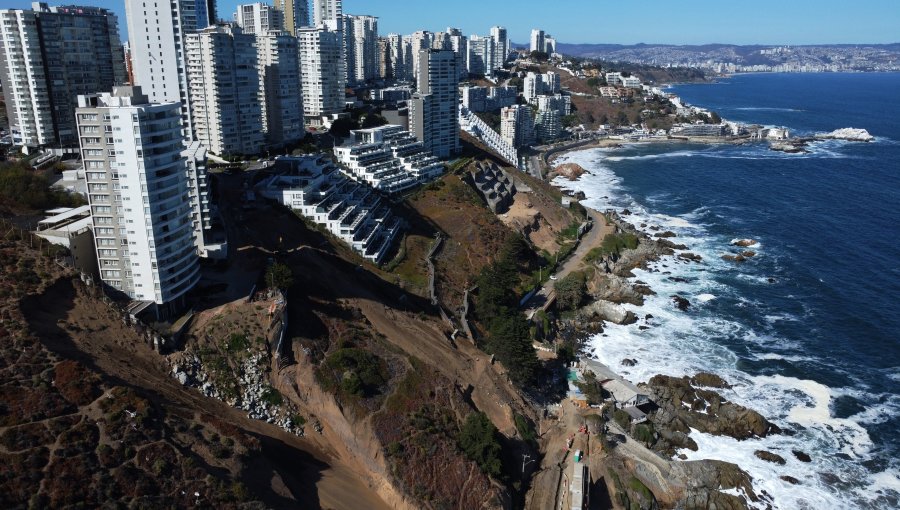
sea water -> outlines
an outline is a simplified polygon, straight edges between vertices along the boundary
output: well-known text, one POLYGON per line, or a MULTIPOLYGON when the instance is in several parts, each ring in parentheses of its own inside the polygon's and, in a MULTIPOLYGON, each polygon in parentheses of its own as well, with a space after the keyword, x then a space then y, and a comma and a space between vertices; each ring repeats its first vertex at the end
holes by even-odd
POLYGON ((769 150, 765 144, 742 145, 658 144, 578 151, 562 158, 590 171, 575 183, 558 177, 556 185, 586 194, 585 204, 598 209, 630 210, 629 222, 676 232, 674 240, 704 258, 700 264, 666 257, 635 275, 657 292, 641 307, 625 305, 644 319, 630 326, 611 326, 588 342, 593 355, 637 383, 659 373, 680 376, 707 370, 721 375, 735 387, 721 392, 730 400, 757 410, 789 433, 745 441, 691 432, 699 451, 682 450, 688 459, 718 459, 737 463, 751 475, 757 493, 765 490, 778 509, 896 508, 900 493, 900 220, 900 74, 760 74, 736 76, 717 84, 683 85, 671 89, 688 103, 709 108, 728 120, 787 127, 799 137, 846 127, 864 128, 877 138, 873 143, 826 141, 810 144, 808 154, 786 154, 769 150), (757 449, 777 453, 787 461, 783 466, 761 460, 753 454, 757 449), (746 249, 758 254, 741 264, 721 259, 746 249), (670 298, 677 293, 691 301, 687 313, 677 309, 670 298), (731 242, 745 237, 759 242, 751 248, 736 248, 731 242), (813 462, 802 463, 791 451, 808 452, 813 462), (639 360, 635 367, 620 365, 624 357, 639 360), (798 486, 781 479, 781 475, 798 479, 798 486))

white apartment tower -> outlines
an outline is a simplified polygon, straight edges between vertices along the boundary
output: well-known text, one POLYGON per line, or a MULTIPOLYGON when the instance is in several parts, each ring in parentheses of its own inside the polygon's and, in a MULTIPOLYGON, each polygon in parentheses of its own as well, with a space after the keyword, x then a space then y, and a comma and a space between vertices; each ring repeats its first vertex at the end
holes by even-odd
POLYGON ((181 107, 179 103, 154 104, 136 87, 117 87, 110 93, 79 96, 76 112, 82 157, 88 189, 100 276, 105 284, 126 294, 133 299, 156 303, 158 314, 167 315, 171 308, 179 307, 185 294, 199 281, 199 261, 193 235, 188 173, 181 133, 181 107))
POLYGON ((274 0, 274 7, 283 13, 284 29, 292 35, 296 35, 296 30, 300 28, 310 26, 310 21, 309 4, 308 0, 274 0))
POLYGON ((391 33, 386 36, 388 49, 387 49, 393 78, 399 80, 409 80, 409 73, 406 71, 403 37, 398 34, 391 33))
POLYGON ((347 82, 354 83, 363 83, 376 78, 377 70, 378 17, 363 15, 344 15, 343 20, 343 29, 347 76, 347 82))
POLYGON ((409 105, 410 130, 418 140, 424 142, 425 148, 440 158, 446 158, 460 150, 458 107, 459 107, 458 72, 456 65, 456 57, 453 51, 426 49, 419 52, 419 68, 417 82, 417 93, 413 95, 409 105))
POLYGON ((447 31, 449 42, 449 48, 456 54, 457 66, 460 80, 464 80, 468 75, 468 39, 462 33, 460 29, 447 27, 447 31))
POLYGON ((493 38, 473 35, 468 40, 467 70, 469 74, 485 76, 490 75, 495 68, 494 57, 495 53, 494 42, 493 38))
POLYGON ((44 3, 35 3, 32 10, 6 9, 0 10, 0 73, 9 124, 13 132, 14 144, 29 147, 44 145, 75 146, 78 142, 74 112, 78 95, 110 89, 127 81, 116 16, 106 9, 82 6, 49 7, 44 3))
POLYGON ((208 27, 200 32, 189 34, 186 39, 187 58, 190 92, 189 96, 197 139, 212 153, 220 156, 228 154, 258 154, 263 148, 262 113, 259 98, 260 81, 254 36, 243 33, 239 27, 226 25, 208 27))
POLYGON ((501 110, 501 135, 506 142, 517 148, 534 143, 534 120, 531 107, 527 105, 513 105, 515 106, 506 107, 501 110))
POLYGON ((537 29, 532 29, 531 33, 530 44, 530 52, 539 51, 544 51, 545 47, 545 35, 543 30, 537 29))
POLYGON ((420 66, 419 61, 420 55, 422 50, 431 49, 434 39, 434 33, 427 31, 417 31, 410 36, 412 61, 413 80, 418 80, 420 66))
POLYGON ((340 30, 341 20, 343 14, 342 7, 342 0, 313 0, 313 24, 316 28, 325 26, 331 30, 336 31, 340 30))
POLYGON ((279 31, 284 29, 284 13, 268 4, 258 3, 238 5, 234 16, 234 20, 245 34, 260 34, 270 30, 279 31))
POLYGON ((345 99, 345 76, 343 50, 343 40, 341 32, 333 31, 323 28, 302 28, 297 30, 297 37, 299 49, 301 89, 303 93, 303 112, 307 123, 318 123, 322 116, 343 111, 345 99))
POLYGON ((297 39, 285 31, 270 31, 256 35, 257 59, 258 63, 260 104, 262 109, 262 127, 268 145, 279 146, 300 140, 304 135, 303 108, 300 85, 299 57, 297 39))
POLYGON ((193 124, 191 113, 185 50, 187 35, 207 26, 210 22, 209 16, 213 15, 204 0, 199 1, 207 18, 197 16, 198 0, 173 0, 166 2, 159 0, 125 0, 133 70, 134 84, 140 86, 152 103, 180 103, 182 107, 182 122, 186 140, 193 140, 193 124))
POLYGON ((509 53, 509 42, 506 28, 499 26, 495 26, 491 28, 490 33, 494 43, 494 57, 493 59, 495 68, 502 68, 506 60, 509 53))

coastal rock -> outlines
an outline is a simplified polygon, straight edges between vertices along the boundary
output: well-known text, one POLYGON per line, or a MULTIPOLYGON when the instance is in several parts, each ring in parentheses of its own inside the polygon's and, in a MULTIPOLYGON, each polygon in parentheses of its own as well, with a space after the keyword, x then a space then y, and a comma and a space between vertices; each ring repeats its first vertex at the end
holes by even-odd
POLYGON ((768 451, 762 450, 756 450, 754 453, 755 456, 763 460, 781 465, 784 465, 786 462, 784 458, 777 454, 768 451))
POLYGON ((575 181, 588 171, 576 163, 566 163, 556 167, 554 171, 557 175, 565 177, 571 181, 575 181))
POLYGON ((805 147, 807 142, 800 140, 794 140, 790 141, 784 141, 770 142, 769 148, 770 150, 782 152, 790 154, 805 154, 810 152, 805 147))
POLYGON ((730 389, 732 386, 726 381, 718 375, 706 372, 700 372, 691 378, 692 385, 724 389, 730 389))
POLYGON ((631 211, 626 208, 620 214, 623 216, 627 216, 632 214, 631 211))
POLYGON ((629 367, 633 367, 637 364, 637 360, 625 358, 621 361, 621 365, 629 367))
POLYGON ((791 476, 787 475, 783 475, 779 478, 791 484, 796 485, 800 484, 799 480, 791 476))
POLYGON ((588 290, 594 299, 598 299, 608 301, 619 304, 626 303, 633 304, 637 306, 643 305, 644 301, 644 296, 653 294, 652 289, 645 285, 632 285, 627 279, 616 274, 608 274, 598 271, 588 285, 588 290))
POLYGON ((661 246, 667 248, 671 250, 685 250, 689 248, 686 245, 682 244, 676 244, 666 239, 660 239, 656 242, 661 246))
POLYGON ((675 233, 671 231, 664 231, 666 232, 656 233, 655 236, 661 238, 669 238, 676 237, 675 233))
POLYGON ((681 296, 677 295, 672 295, 671 298, 677 308, 682 311, 687 311, 690 306, 690 302, 685 298, 681 296))
POLYGON ((737 465, 722 461, 704 460, 702 461, 679 462, 674 464, 669 475, 672 479, 680 481, 683 488, 683 492, 677 503, 671 506, 675 508, 730 510, 747 510, 749 501, 756 502, 761 499, 754 491, 752 485, 752 478, 737 465), (725 489, 729 492, 733 491, 742 496, 721 492, 725 489))
POLYGON ((731 244, 735 246, 742 247, 748 247, 757 245, 759 243, 755 240, 751 239, 738 239, 732 241, 731 244))
POLYGON ((726 254, 721 257, 724 260, 738 263, 742 263, 746 261, 748 259, 741 254, 733 255, 735 254, 726 254))
POLYGON ((749 250, 747 250, 742 252, 741 251, 741 255, 746 258, 750 258, 755 257, 757 253, 753 251, 749 250))
POLYGON ((822 140, 829 139, 834 139, 850 141, 855 141, 868 142, 872 141, 876 138, 867 132, 865 129, 851 128, 841 128, 828 133, 817 134, 814 138, 822 140))
POLYGON ((686 433, 693 429, 716 435, 725 435, 740 440, 780 433, 780 429, 755 411, 730 402, 714 391, 695 388, 690 378, 686 377, 679 378, 661 375, 656 375, 646 384, 653 396, 653 400, 660 408, 649 416, 657 429, 669 429, 686 433))
POLYGON ((619 305, 605 300, 599 300, 591 304, 582 308, 578 314, 582 321, 587 322, 594 318, 598 318, 604 321, 622 325, 632 324, 637 322, 637 317, 633 312, 627 311, 619 305))
POLYGON ((691 252, 684 252, 679 254, 676 256, 680 259, 691 262, 702 262, 702 256, 695 254, 691 252))
POLYGON ((585 200, 586 198, 586 194, 582 191, 578 191, 574 193, 574 198, 578 200, 585 200))
POLYGON ((792 450, 793 455, 799 460, 802 462, 807 463, 811 462, 811 458, 809 455, 802 451, 796 450, 792 450))

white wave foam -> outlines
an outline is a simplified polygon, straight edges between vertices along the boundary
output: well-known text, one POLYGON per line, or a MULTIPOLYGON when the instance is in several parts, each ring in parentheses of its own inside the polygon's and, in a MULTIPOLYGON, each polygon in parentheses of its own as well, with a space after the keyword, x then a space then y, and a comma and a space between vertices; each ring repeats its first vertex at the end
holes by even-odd
MULTIPOLYGON (((894 490, 891 477, 896 475, 893 467, 873 476, 861 462, 872 459, 873 442, 862 425, 900 414, 900 397, 872 395, 854 390, 830 388, 822 383, 782 376, 752 376, 738 369, 739 357, 723 343, 742 345, 743 356, 762 361, 821 362, 798 341, 751 329, 736 319, 712 314, 712 307, 691 307, 687 313, 678 310, 671 301, 672 294, 681 294, 694 304, 709 302, 709 296, 734 302, 771 322, 797 319, 771 308, 765 303, 737 295, 735 289, 719 281, 723 275, 761 284, 769 284, 768 277, 747 272, 751 266, 736 266, 718 258, 724 250, 734 250, 727 239, 711 237, 700 220, 710 212, 701 208, 679 217, 655 214, 636 201, 623 189, 621 180, 608 165, 607 151, 593 150, 567 154, 565 158, 592 171, 575 182, 565 180, 557 181, 562 188, 586 193, 585 205, 597 208, 628 208, 633 214, 626 219, 634 224, 666 224, 691 251, 703 256, 704 264, 680 264, 668 257, 635 271, 635 278, 647 283, 657 294, 646 297, 644 306, 624 305, 640 317, 653 314, 652 327, 646 331, 634 326, 607 325, 603 334, 591 338, 587 347, 599 359, 636 383, 660 373, 675 376, 692 375, 699 371, 714 371, 735 386, 723 392, 728 399, 758 411, 781 426, 796 429, 794 435, 777 435, 762 439, 739 442, 725 438, 696 433, 690 434, 701 448, 698 452, 683 452, 691 459, 714 458, 737 463, 754 477, 754 490, 773 494, 775 508, 839 508, 872 506, 874 496, 869 491, 873 486, 885 491, 894 490), (849 418, 831 417, 830 404, 835 397, 848 394, 863 402, 883 402, 877 405, 867 404, 865 409, 849 418), (758 448, 772 451, 787 459, 783 467, 761 460, 753 454, 758 448), (833 485, 822 482, 819 474, 826 472, 836 475, 847 483, 833 485), (793 456, 792 449, 808 452, 814 457, 813 463, 802 463, 793 456), (779 478, 785 474, 802 481, 797 487, 779 478), (636 366, 626 368, 619 363, 626 358, 639 360, 636 366), (841 457, 848 454, 853 462, 841 457)), ((900 381, 900 375, 895 368, 891 379, 900 381)), ((759 251, 759 244, 748 249, 759 251)))
POLYGON ((734 110, 743 111, 762 111, 785 112, 803 112, 804 110, 789 108, 767 107, 742 107, 738 108, 734 108, 734 110))
POLYGON ((696 297, 698 301, 705 303, 713 300, 716 299, 716 296, 711 294, 706 293, 702 294, 701 294, 696 297))

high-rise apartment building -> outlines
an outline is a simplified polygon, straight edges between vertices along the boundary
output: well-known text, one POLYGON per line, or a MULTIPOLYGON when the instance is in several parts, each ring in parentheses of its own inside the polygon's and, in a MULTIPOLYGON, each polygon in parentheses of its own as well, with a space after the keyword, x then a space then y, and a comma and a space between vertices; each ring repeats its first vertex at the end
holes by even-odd
POLYGON ((342 0, 313 0, 313 25, 318 28, 324 26, 333 31, 337 31, 341 29, 341 22, 343 13, 342 8, 342 0))
POLYGON ((468 75, 468 67, 467 63, 468 57, 468 39, 462 33, 460 29, 449 27, 447 29, 447 37, 449 44, 449 48, 456 54, 457 66, 460 80, 464 80, 468 75))
POLYGON ((303 106, 300 85, 300 72, 297 39, 285 31, 269 31, 261 34, 256 34, 257 57, 260 80, 260 103, 262 110, 262 127, 268 145, 278 146, 294 142, 304 137, 303 106))
POLYGON ((419 68, 417 82, 417 93, 413 95, 409 105, 410 130, 418 140, 424 142, 425 148, 440 158, 446 158, 460 150, 458 108, 459 103, 458 76, 456 57, 453 51, 426 49, 419 53, 419 68))
POLYGON ((345 103, 345 62, 343 56, 343 42, 342 33, 324 28, 303 28, 297 30, 300 61, 300 76, 303 95, 303 110, 306 122, 314 124, 320 122, 322 116, 342 111, 345 103))
POLYGON ((495 51, 493 38, 475 35, 472 35, 468 40, 467 70, 469 74, 484 76, 490 75, 495 67, 494 60, 495 51))
POLYGON ((268 4, 260 3, 238 5, 233 19, 245 34, 260 34, 270 30, 279 31, 284 29, 284 13, 268 4))
POLYGON ((262 128, 262 112, 259 99, 260 81, 254 35, 243 33, 239 27, 219 24, 188 35, 186 39, 187 66, 190 86, 190 102, 196 137, 210 152, 217 155, 234 154, 257 154, 262 150, 264 139, 262 128))
POLYGON ((274 7, 283 13, 284 29, 292 35, 296 35, 296 30, 300 28, 310 26, 310 19, 309 4, 308 0, 274 0, 274 7))
POLYGON ((501 68, 505 62, 509 53, 509 45, 508 34, 506 28, 499 26, 495 26, 491 28, 490 35, 494 42, 494 62, 495 68, 501 68))
POLYGON ((79 96, 76 117, 91 210, 100 276, 105 284, 126 294, 133 299, 154 302, 161 316, 180 305, 184 296, 199 281, 199 261, 194 239, 188 165, 183 154, 184 148, 181 132, 181 105, 177 103, 154 104, 136 87, 117 87, 110 93, 79 96))
POLYGON ((344 52, 346 61, 347 83, 362 83, 375 79, 377 72, 377 60, 378 18, 373 16, 359 15, 344 15, 343 20, 344 52))
POLYGON ((44 3, 34 3, 34 10, 0 9, 0 73, 8 119, 16 144, 31 147, 44 145, 73 146, 78 143, 74 111, 77 104, 77 96, 111 88, 125 83, 127 79, 116 16, 110 10, 84 6, 49 7, 44 3))
POLYGON ((506 142, 517 148, 534 143, 534 120, 531 107, 527 105, 515 105, 501 109, 501 135, 506 142))
POLYGON ((422 50, 431 49, 434 39, 434 33, 427 31, 417 31, 410 36, 412 61, 413 80, 417 80, 420 67, 419 62, 420 55, 422 50))
POLYGON ((134 85, 139 85, 152 103, 169 103, 176 102, 182 104, 182 122, 185 138, 190 141, 194 139, 187 74, 187 65, 185 55, 186 36, 210 25, 214 12, 210 11, 208 0, 173 0, 169 3, 156 0, 125 0, 134 80, 134 85), (197 17, 198 4, 206 16, 197 17))
POLYGON ((545 47, 545 34, 543 30, 537 29, 532 29, 531 33, 530 44, 530 52, 539 51, 544 51, 545 47))

